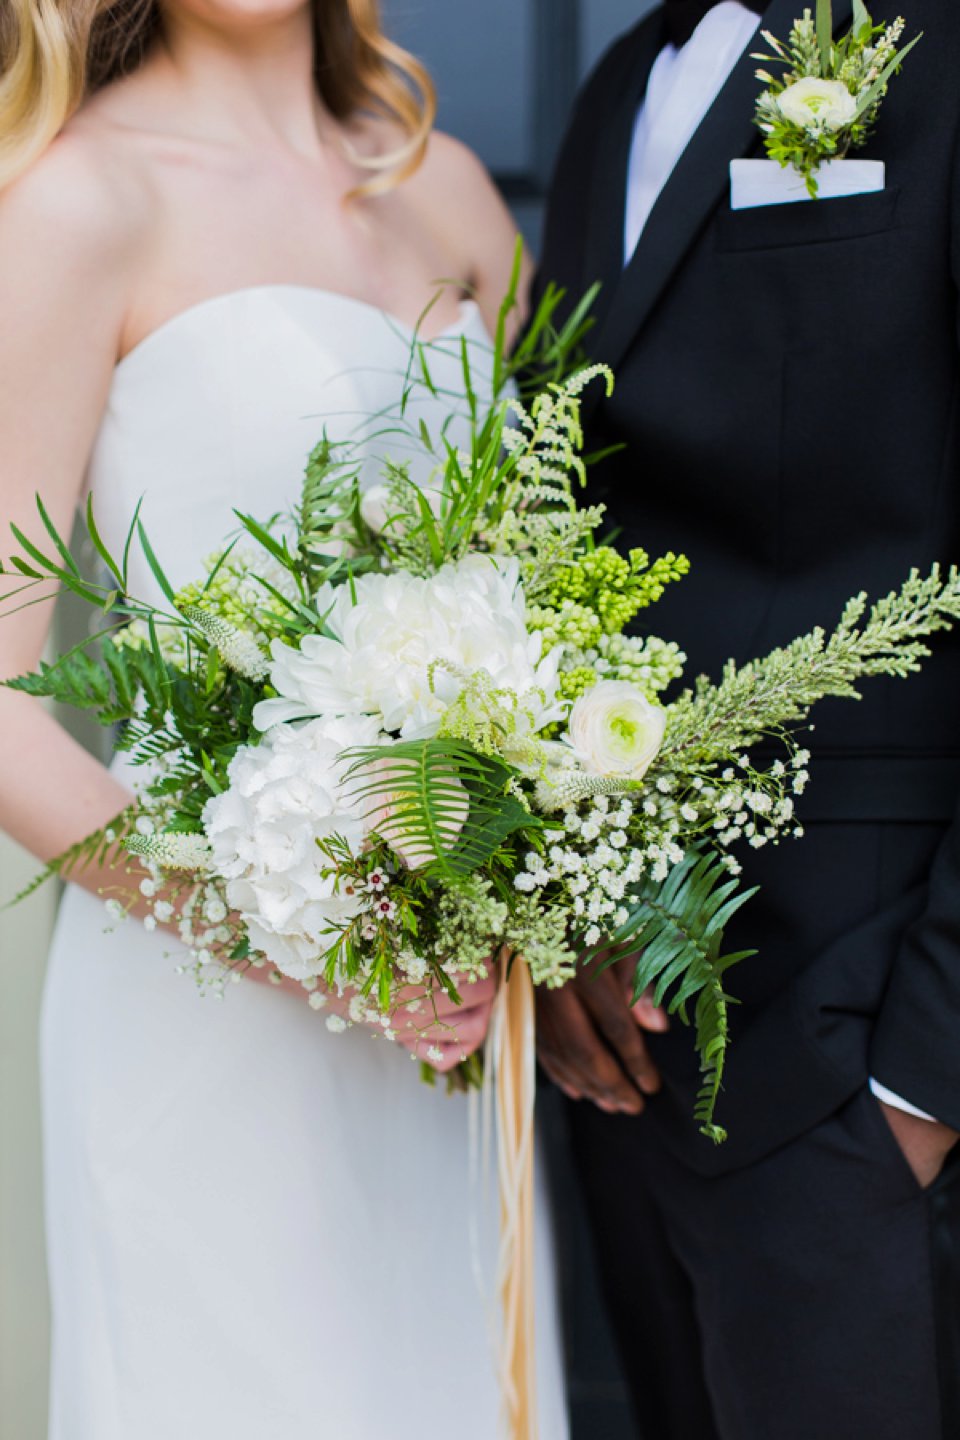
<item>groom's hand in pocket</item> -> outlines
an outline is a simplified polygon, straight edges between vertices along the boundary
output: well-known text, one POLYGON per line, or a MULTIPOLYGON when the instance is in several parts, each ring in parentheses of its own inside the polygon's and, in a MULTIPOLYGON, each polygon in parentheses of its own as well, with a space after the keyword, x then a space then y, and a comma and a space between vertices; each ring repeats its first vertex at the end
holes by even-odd
POLYGON ((660 1090, 660 1077, 648 1051, 643 1031, 664 1032, 669 1024, 666 1014, 645 995, 636 1006, 632 1002, 635 958, 627 956, 607 966, 603 955, 580 971, 575 979, 559 990, 539 989, 537 998, 538 1056, 547 1074, 570 1099, 588 1099, 608 1113, 641 1114, 646 1098, 660 1090))
POLYGON ((941 1123, 916 1116, 881 1101, 880 1107, 908 1164, 921 1188, 926 1189, 936 1181, 948 1157, 960 1138, 956 1131, 941 1123))

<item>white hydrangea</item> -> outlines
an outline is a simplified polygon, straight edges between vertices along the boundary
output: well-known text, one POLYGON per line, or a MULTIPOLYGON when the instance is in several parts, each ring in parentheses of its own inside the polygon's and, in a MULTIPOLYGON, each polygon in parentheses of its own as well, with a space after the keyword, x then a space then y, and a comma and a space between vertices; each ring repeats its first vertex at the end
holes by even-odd
POLYGON ((300 981, 320 973, 322 953, 330 944, 336 927, 360 912, 363 897, 336 891, 334 878, 322 876, 323 860, 316 842, 337 835, 359 854, 367 831, 362 806, 345 798, 341 787, 346 764, 341 753, 351 745, 373 745, 381 735, 376 720, 356 717, 352 719, 321 719, 300 726, 280 725, 270 731, 259 746, 242 748, 230 763, 228 790, 208 801, 203 821, 212 851, 212 867, 226 882, 227 902, 246 922, 252 947, 285 975, 300 981))
POLYGON ((305 636, 297 650, 278 640, 272 646, 271 682, 279 698, 262 701, 253 712, 258 729, 320 714, 380 716, 384 730, 407 739, 435 736, 445 712, 457 698, 468 675, 485 671, 495 687, 515 693, 533 713, 535 729, 554 719, 559 652, 543 657, 541 634, 529 634, 518 562, 473 554, 425 579, 405 573, 362 575, 354 583, 319 593, 315 604, 331 636, 305 636))

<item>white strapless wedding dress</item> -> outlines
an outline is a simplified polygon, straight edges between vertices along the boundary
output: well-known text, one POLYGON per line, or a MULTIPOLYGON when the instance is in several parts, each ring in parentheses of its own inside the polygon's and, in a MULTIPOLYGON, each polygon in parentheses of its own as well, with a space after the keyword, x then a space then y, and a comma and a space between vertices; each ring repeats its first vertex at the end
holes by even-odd
MULTIPOLYGON (((176 975, 172 940, 130 921, 109 934, 102 902, 72 887, 64 900, 51 956, 42 1031, 49 1252, 54 1318, 51 1440, 418 1440, 441 1433, 457 1440, 497 1440, 500 1395, 490 1334, 492 1217, 471 1184, 467 1102, 423 1087, 407 1054, 359 1029, 333 1036, 318 1014, 290 995, 249 983, 230 987, 223 1003, 199 996, 189 978, 176 975), (477 1268, 486 1270, 488 1295, 482 1297, 477 1268)), ((191 578, 233 527, 232 508, 267 516, 295 500, 306 455, 325 427, 332 438, 355 438, 360 415, 384 414, 364 444, 368 455, 406 459, 411 446, 392 426, 414 337, 408 328, 355 299, 296 286, 268 286, 226 294, 181 313, 140 345, 118 367, 89 476, 100 529, 117 548, 139 497, 149 536, 175 584, 191 578)), ((567 1437, 548 1222, 541 1205, 538 1316, 541 1440, 567 1437)), ((478 310, 465 304, 460 319, 431 348, 431 370, 439 389, 462 389, 460 346, 465 337, 477 362, 490 350, 478 310)), ((420 393, 406 420, 437 424, 446 405, 420 393)), ((135 559, 134 593, 156 593, 145 563, 135 559)))

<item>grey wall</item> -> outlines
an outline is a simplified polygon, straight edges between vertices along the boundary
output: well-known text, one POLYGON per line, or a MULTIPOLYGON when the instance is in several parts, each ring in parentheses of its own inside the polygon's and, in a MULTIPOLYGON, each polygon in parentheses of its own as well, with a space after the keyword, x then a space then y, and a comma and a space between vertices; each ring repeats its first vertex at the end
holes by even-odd
POLYGON ((535 250, 539 239, 543 197, 576 89, 614 38, 650 11, 655 0, 475 0, 383 0, 392 35, 429 64, 439 89, 441 127, 465 140, 482 156, 506 195, 535 250))
MULTIPOLYGON (((0 915, 0 1440, 41 1440, 46 1432, 46 1385, 48 1338, 48 1320, 43 1237, 38 1075, 36 1045, 44 960, 57 896, 51 886, 15 909, 0 915)), ((8 899, 26 885, 38 869, 34 861, 0 835, 0 903, 8 899)))

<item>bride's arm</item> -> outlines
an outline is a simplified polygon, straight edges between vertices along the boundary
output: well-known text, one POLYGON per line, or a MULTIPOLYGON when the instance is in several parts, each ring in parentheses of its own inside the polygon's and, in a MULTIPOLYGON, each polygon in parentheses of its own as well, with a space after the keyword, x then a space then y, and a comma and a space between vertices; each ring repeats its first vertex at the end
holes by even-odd
MULTIPOLYGON (((83 142, 61 139, 25 177, 0 196, 0 559, 17 549, 9 528, 14 523, 47 554, 51 545, 35 506, 38 492, 60 534, 70 534, 89 456, 101 421, 117 360, 135 269, 155 220, 136 182, 83 142)), ((63 729, 37 699, 0 687, 0 829, 45 863, 116 818, 130 804, 131 794, 63 729)), ((21 581, 0 575, 0 680, 35 670, 49 636, 53 599, 11 610, 53 588, 45 585, 12 598, 21 581)), ((135 862, 122 860, 112 864, 73 868, 69 879, 95 893, 107 893, 136 916, 148 913, 138 885, 146 873, 135 862)), ((267 972, 251 970, 252 979, 267 980, 267 972)), ((284 982, 303 999, 303 988, 284 982)))
MULTIPOLYGON (((139 239, 137 199, 106 157, 90 153, 86 144, 67 138, 61 140, 21 179, 0 195, 0 556, 7 558, 16 547, 8 527, 14 522, 45 551, 51 548, 34 504, 38 491, 60 532, 69 534, 86 466, 110 386, 139 239)), ((49 860, 117 815, 129 801, 125 790, 32 698, 0 688, 0 827, 41 860, 49 860)), ((18 582, 0 576, 0 679, 35 670, 47 639, 53 606, 50 600, 9 614, 13 607, 43 592, 43 587, 10 600, 18 582)), ((130 878, 88 872, 74 877, 93 890, 113 882, 130 889, 130 878)))
MULTIPOLYGON (((89 456, 109 393, 136 263, 153 223, 134 187, 71 141, 62 141, 21 181, 0 195, 0 558, 7 558, 16 547, 9 528, 12 522, 47 553, 51 547, 34 502, 38 492, 60 533, 69 535, 89 456)), ((113 820, 130 803, 130 794, 31 697, 0 687, 0 828, 44 862, 113 820)), ((439 1051, 438 1069, 449 1069, 482 1041, 495 989, 493 980, 466 989, 461 1012, 439 997, 435 1024, 432 1009, 397 1016, 397 1040, 422 1057, 439 1051)), ((8 613, 36 592, 10 598, 21 581, 0 575, 0 680, 36 669, 46 643, 53 611, 53 599, 8 613)), ((145 914, 136 865, 76 870, 70 878, 95 893, 107 890, 136 913, 145 914)), ((329 996, 329 1011, 346 1016, 349 1001, 329 996)), ((286 981, 282 987, 305 999, 301 986, 286 981)), ((250 971, 251 978, 267 980, 267 971, 250 971)))
MULTIPOLYGON (((430 210, 432 226, 455 258, 456 273, 466 277, 490 333, 494 333, 500 308, 509 287, 516 254, 517 227, 503 199, 482 162, 466 145, 443 133, 434 133, 422 168, 409 183, 416 186, 430 210)), ((526 252, 520 290, 520 306, 508 320, 507 346, 514 343, 527 317, 527 305, 534 264, 526 252)))

